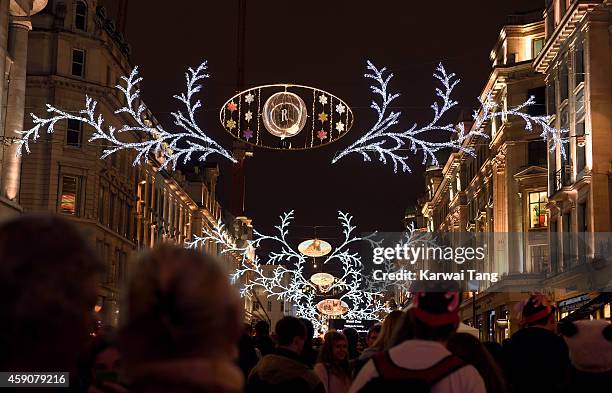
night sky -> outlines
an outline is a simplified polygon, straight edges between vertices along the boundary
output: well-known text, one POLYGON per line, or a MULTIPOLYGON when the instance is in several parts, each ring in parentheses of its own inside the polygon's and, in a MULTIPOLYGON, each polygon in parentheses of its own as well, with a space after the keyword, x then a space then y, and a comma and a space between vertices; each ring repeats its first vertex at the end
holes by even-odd
MULTIPOLYGON (((246 88, 269 83, 290 83, 303 84, 326 90, 348 102, 355 114, 355 124, 346 137, 323 148, 301 152, 255 150, 255 156, 247 160, 246 211, 256 227, 268 232, 282 212, 295 209, 297 237, 309 237, 315 225, 335 225, 338 209, 352 213, 360 230, 400 231, 405 210, 425 191, 420 155, 414 159, 413 174, 394 174, 392 168, 376 161, 364 163, 359 155, 348 156, 332 166, 331 160, 335 153, 355 140, 374 123, 375 117, 369 106, 371 98, 368 81, 363 78, 366 58, 380 66, 388 66, 395 75, 391 88, 402 93, 397 105, 402 107, 401 124, 407 128, 414 122, 422 123, 430 119, 435 84, 432 73, 438 62, 443 62, 448 71, 457 73, 462 81, 454 92, 460 108, 448 117, 451 122, 457 119, 461 110, 470 113, 490 71, 489 53, 508 14, 543 8, 544 0, 388 1, 325 1, 249 0, 247 5, 246 88)), ((166 1, 130 0, 127 25, 127 38, 132 46, 132 62, 140 67, 145 80, 142 87, 145 101, 168 130, 171 126, 169 112, 178 108, 178 103, 171 96, 184 90, 184 72, 188 66, 196 66, 204 59, 208 60, 211 77, 205 84, 201 98, 205 109, 200 114, 200 122, 213 138, 230 148, 233 139, 223 131, 218 119, 219 107, 236 92, 236 47, 238 0, 198 1, 166 1)), ((212 156, 220 163, 221 171, 218 197, 224 208, 229 206, 231 187, 231 165, 223 158, 212 156)))

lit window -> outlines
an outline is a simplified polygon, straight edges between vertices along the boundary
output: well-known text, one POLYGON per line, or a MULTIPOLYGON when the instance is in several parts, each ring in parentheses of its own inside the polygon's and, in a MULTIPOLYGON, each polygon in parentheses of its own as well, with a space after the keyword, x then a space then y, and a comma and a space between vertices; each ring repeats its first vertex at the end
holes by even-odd
POLYGON ((72 119, 68 119, 67 123, 66 142, 67 146, 81 147, 82 126, 82 122, 72 119))
POLYGON ((60 212, 64 214, 74 215, 78 215, 78 200, 79 178, 75 176, 63 176, 62 178, 60 198, 60 212))
POLYGON ((73 76, 84 77, 86 55, 84 50, 78 49, 72 49, 72 66, 71 73, 73 76))
POLYGON ((86 31, 87 23, 87 6, 84 1, 79 1, 76 3, 75 12, 75 28, 79 30, 86 31))
POLYGON ((530 224, 530 228, 541 228, 547 226, 547 216, 546 212, 547 194, 544 190, 540 192, 533 192, 529 193, 530 224))
POLYGON ((544 43, 544 38, 537 38, 532 41, 532 57, 535 58, 541 51, 543 47, 544 43))

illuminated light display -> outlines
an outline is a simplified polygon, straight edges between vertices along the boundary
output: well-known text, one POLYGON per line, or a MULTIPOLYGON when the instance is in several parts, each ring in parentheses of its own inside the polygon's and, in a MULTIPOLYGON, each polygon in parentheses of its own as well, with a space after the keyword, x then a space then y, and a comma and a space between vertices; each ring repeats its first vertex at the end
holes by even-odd
POLYGON ((310 239, 299 243, 298 248, 299 252, 307 256, 316 258, 324 256, 330 253, 333 247, 327 242, 323 240, 317 239, 310 239))
POLYGON ((431 105, 433 117, 427 124, 420 126, 414 124, 407 129, 398 129, 399 119, 401 112, 392 110, 392 104, 400 95, 388 90, 393 74, 387 72, 386 68, 379 69, 368 60, 365 78, 375 80, 370 87, 374 96, 370 106, 377 113, 377 121, 367 132, 333 158, 332 164, 350 154, 356 153, 361 155, 364 161, 371 161, 376 156, 384 165, 391 161, 395 173, 401 168, 401 172, 410 172, 409 159, 419 152, 423 157, 422 164, 429 162, 433 165, 438 165, 437 153, 442 150, 449 149, 461 151, 474 156, 476 151, 464 141, 477 137, 489 138, 484 129, 485 122, 497 117, 506 118, 510 116, 518 117, 523 120, 527 131, 533 131, 534 126, 541 126, 541 136, 543 140, 551 139, 551 151, 558 146, 568 142, 568 129, 557 129, 550 126, 551 116, 535 116, 523 112, 526 108, 536 104, 534 97, 515 107, 499 111, 491 95, 480 101, 481 107, 473 113, 474 124, 467 133, 462 122, 457 125, 443 121, 444 115, 458 104, 451 98, 451 94, 459 82, 454 73, 448 73, 440 63, 433 75, 440 83, 442 87, 434 89, 439 100, 431 105), (446 135, 445 141, 440 141, 440 133, 446 135))
POLYGON ((340 316, 346 313, 349 308, 347 304, 343 301, 339 299, 326 299, 319 302, 316 306, 317 310, 321 313, 328 316, 340 316))
POLYGON ((326 293, 328 292, 335 281, 335 277, 329 273, 321 272, 320 273, 316 273, 311 276, 310 281, 318 287, 319 291, 326 293))

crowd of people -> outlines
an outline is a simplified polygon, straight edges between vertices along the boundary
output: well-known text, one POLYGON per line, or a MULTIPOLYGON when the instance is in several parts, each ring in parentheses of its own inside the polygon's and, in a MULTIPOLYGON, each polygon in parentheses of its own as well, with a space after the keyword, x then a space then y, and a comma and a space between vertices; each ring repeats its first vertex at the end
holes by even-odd
POLYGON ((482 342, 471 334, 458 332, 461 297, 457 283, 447 282, 433 289, 426 286, 413 294, 412 305, 406 310, 396 310, 387 315, 383 322, 372 327, 363 341, 355 329, 329 330, 322 339, 316 338, 310 321, 289 316, 282 318, 272 329, 264 320, 255 324, 253 333, 250 325, 244 326, 238 294, 227 279, 227 273, 215 257, 167 244, 141 254, 130 277, 117 330, 105 329, 94 334, 93 310, 96 300, 97 275, 102 271, 102 265, 81 234, 68 222, 58 217, 25 215, 0 224, 0 298, 4 299, 0 321, 0 371, 70 371, 70 391, 95 393, 104 392, 192 392, 229 393, 243 392, 336 393, 401 392, 561 392, 608 391, 612 383, 612 324, 601 320, 556 324, 554 308, 541 293, 530 296, 523 304, 520 313, 521 329, 502 344, 482 342))

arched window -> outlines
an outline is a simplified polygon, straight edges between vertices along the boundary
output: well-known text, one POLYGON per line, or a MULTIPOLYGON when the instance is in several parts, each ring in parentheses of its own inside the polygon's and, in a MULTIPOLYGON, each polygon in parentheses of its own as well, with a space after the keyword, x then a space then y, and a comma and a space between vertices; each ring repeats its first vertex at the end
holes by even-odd
POLYGON ((87 4, 83 1, 77 1, 75 9, 75 28, 79 30, 86 31, 87 29, 87 4))

